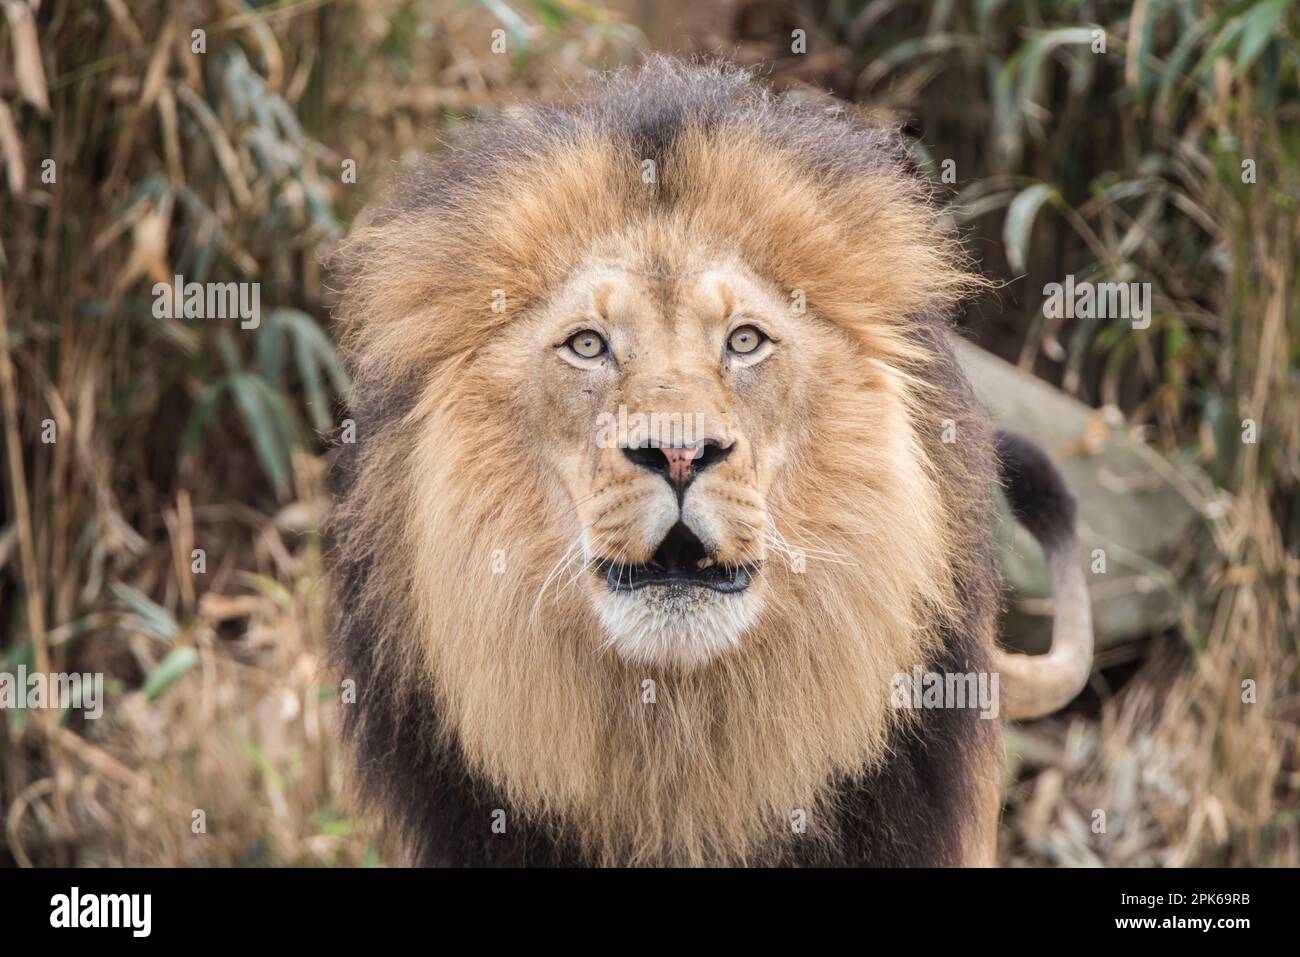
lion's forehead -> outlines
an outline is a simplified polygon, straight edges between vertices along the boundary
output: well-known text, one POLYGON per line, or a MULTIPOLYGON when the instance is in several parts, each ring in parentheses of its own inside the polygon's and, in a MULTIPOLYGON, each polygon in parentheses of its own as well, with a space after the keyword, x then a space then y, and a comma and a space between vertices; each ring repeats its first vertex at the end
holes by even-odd
POLYGON ((758 317, 784 310, 784 293, 773 283, 765 280, 734 254, 702 252, 675 260, 656 255, 654 250, 625 245, 616 255, 595 253, 575 267, 541 311, 547 317, 596 318, 615 324, 622 336, 637 340, 642 349, 692 349, 701 346, 700 337, 715 338, 717 329, 736 317, 758 317))

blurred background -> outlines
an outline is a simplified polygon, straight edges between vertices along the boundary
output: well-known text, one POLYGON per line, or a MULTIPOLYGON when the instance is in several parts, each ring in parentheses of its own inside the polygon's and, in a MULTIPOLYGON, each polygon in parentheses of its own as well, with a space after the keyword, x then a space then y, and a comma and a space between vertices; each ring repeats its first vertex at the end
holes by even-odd
MULTIPOLYGON (((965 336, 986 351, 968 357, 978 388, 998 418, 1034 431, 1064 463, 1083 500, 1084 561, 1093 562, 1101 667, 1085 695, 1064 714, 1008 731, 1008 803, 998 856, 1008 865, 1294 865, 1300 862, 1300 497, 1300 293, 1295 268, 1300 221, 1300 12, 1287 0, 1084 2, 853 0, 802 3, 369 0, 0 0, 0 459, 0 670, 103 672, 105 716, 0 709, 0 865, 361 865, 387 862, 373 825, 351 814, 345 763, 335 737, 338 691, 323 661, 325 614, 321 576, 322 448, 343 414, 348 381, 332 346, 326 254, 405 162, 444 147, 464 124, 526 101, 563 99, 595 73, 637 63, 649 52, 712 53, 754 66, 775 87, 796 96, 837 95, 903 127, 984 272, 1001 284, 959 318, 965 336), (1152 326, 1044 317, 1042 288, 1065 278, 1152 283, 1152 326), (151 288, 179 273, 189 281, 260 282, 261 325, 155 318, 151 288)), ((1031 648, 1046 611, 1034 549, 1005 531, 1008 632, 1031 648)))

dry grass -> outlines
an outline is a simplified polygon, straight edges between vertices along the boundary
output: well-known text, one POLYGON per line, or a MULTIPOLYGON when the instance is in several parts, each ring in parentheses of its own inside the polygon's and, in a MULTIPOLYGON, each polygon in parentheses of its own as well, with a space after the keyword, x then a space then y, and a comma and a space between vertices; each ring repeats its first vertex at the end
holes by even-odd
POLYGON ((3 271, 0 367, 7 446, 0 552, 4 669, 103 671, 110 703, 96 723, 47 712, 4 712, 0 750, 0 863, 359 864, 378 860, 370 834, 346 816, 346 787, 333 728, 338 694, 322 667, 324 613, 318 524, 323 508, 319 434, 334 428, 335 398, 347 386, 326 335, 328 304, 320 264, 346 221, 401 159, 474 108, 494 109, 526 95, 552 95, 588 61, 629 59, 636 34, 576 5, 564 24, 508 24, 514 57, 492 56, 486 45, 499 20, 480 8, 458 4, 325 4, 300 0, 251 10, 238 2, 45 4, 38 21, 0 34, 6 53, 35 45, 18 88, 0 87, 0 156, 11 163, 0 212, 3 271), (150 315, 150 286, 177 273, 192 279, 259 281, 264 321, 255 331, 218 321, 159 320, 150 315), (57 183, 40 182, 40 160, 54 158, 57 183), (206 551, 206 574, 191 572, 193 548, 206 551), (191 51, 194 28, 206 30, 206 54, 191 51), (356 185, 343 182, 343 161, 356 161, 356 185), (48 417, 57 429, 53 445, 38 439, 48 417), (205 812, 206 834, 194 834, 195 810, 205 812))
MULTIPOLYGON (((346 777, 333 730, 338 695, 322 666, 320 434, 332 429, 345 382, 326 334, 329 297, 319 260, 396 164, 450 135, 469 112, 562 93, 592 67, 631 61, 642 41, 635 30, 581 3, 321 2, 46 0, 35 14, 15 0, 0 27, 0 398, 5 442, 0 520, 0 647, 5 669, 104 671, 110 698, 102 721, 45 712, 0 712, 0 863, 361 864, 380 860, 370 828, 348 817, 346 777), (174 275, 261 282, 263 326, 152 318, 150 286, 174 275), (493 28, 506 28, 511 55, 493 56, 487 45, 493 28), (192 53, 192 29, 206 29, 207 53, 192 53), (192 549, 205 549, 207 573, 191 573, 192 549), (344 161, 356 161, 357 184, 342 182, 344 161), (206 812, 206 834, 193 834, 194 810, 206 812), (44 159, 54 160, 57 182, 42 181, 44 159)), ((984 343, 1095 404, 1117 404, 1165 453, 1184 459, 1205 477, 1189 494, 1206 521, 1179 564, 1191 568, 1182 628, 1149 641, 1137 671, 1107 671, 1092 703, 1019 733, 1002 858, 1009 863, 1300 864, 1299 458, 1300 292, 1294 270, 1300 171, 1295 10, 1270 23, 1253 50, 1267 1, 1234 5, 1107 3, 1097 6, 1117 59, 1099 68, 1051 30, 1078 26, 1073 4, 1000 4, 982 21, 968 4, 734 4, 697 43, 768 61, 779 85, 820 84, 924 122, 929 159, 957 158, 959 203, 989 274, 1017 278, 999 302, 970 317, 984 343), (1156 325, 1143 338, 1044 322, 1032 291, 1070 271, 1097 279, 1132 275, 1157 284, 1156 325), (811 56, 788 55, 792 28, 808 30, 811 56), (1258 161, 1258 184, 1240 183, 1240 157, 1258 161), (1260 442, 1240 442, 1240 419, 1258 422, 1260 442), (1258 681, 1258 704, 1241 704, 1242 678, 1258 681), (1108 812, 1105 835, 1090 830, 1097 808, 1108 812)))
POLYGON ((787 82, 826 84, 892 111, 923 134, 922 160, 937 178, 944 158, 956 160, 954 209, 971 230, 987 271, 1012 280, 1003 297, 967 317, 979 341, 1095 405, 1117 405, 1154 445, 1202 478, 1185 492, 1204 520, 1203 531, 1170 566, 1190 569, 1179 635, 1156 637, 1136 675, 1114 671, 1098 678, 1099 704, 1011 736, 1014 767, 1002 859, 1011 864, 1300 865, 1300 710, 1299 405, 1293 398, 1300 361, 1300 291, 1294 269, 1300 228, 1300 89, 1300 19, 1294 6, 1276 3, 1106 3, 1083 15, 1067 4, 817 6, 799 16, 760 1, 745 5, 764 28, 741 53, 777 60, 773 73, 787 82), (1043 319, 1037 290, 1071 272, 1094 281, 1151 281, 1156 296, 1152 328, 1141 336, 1118 324, 1043 319), (771 41, 797 25, 828 40, 844 55, 820 60, 791 57, 771 41), (1108 54, 1091 50, 1095 27, 1107 36, 1108 54), (1256 702, 1243 702, 1243 680, 1257 683, 1256 702), (1092 832, 1095 811, 1107 812, 1106 833, 1092 832), (1254 422, 1258 441, 1243 442, 1244 420, 1254 422), (1243 183, 1243 160, 1254 162, 1256 180, 1243 183))

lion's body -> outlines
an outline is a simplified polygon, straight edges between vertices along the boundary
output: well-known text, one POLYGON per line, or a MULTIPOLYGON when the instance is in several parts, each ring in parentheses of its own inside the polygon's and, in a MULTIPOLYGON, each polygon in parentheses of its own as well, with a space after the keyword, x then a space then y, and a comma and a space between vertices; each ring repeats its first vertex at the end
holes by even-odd
POLYGON ((796 864, 897 865, 987 863, 999 772, 997 724, 972 708, 903 709, 891 705, 892 676, 914 670, 984 674, 993 650, 998 585, 988 526, 995 478, 991 439, 947 344, 946 316, 971 281, 894 136, 822 111, 770 101, 740 72, 656 63, 574 112, 536 112, 487 129, 472 147, 417 175, 389 214, 352 242, 341 313, 355 378, 356 443, 342 446, 332 474, 337 503, 331 524, 336 659, 360 696, 345 714, 363 794, 377 805, 415 860, 431 864, 796 864), (567 575, 566 553, 604 523, 620 560, 644 562, 653 550, 643 499, 670 494, 613 452, 583 451, 578 427, 610 402, 645 403, 666 392, 709 414, 711 428, 737 450, 680 502, 714 530, 720 560, 763 569, 742 599, 702 592, 709 622, 738 622, 722 644, 660 649, 600 581, 567 575), (690 334, 711 342, 710 309, 736 312, 733 295, 761 310, 795 291, 807 301, 807 317, 771 316, 786 337, 761 373, 654 361, 690 334), (551 348, 533 350, 560 304, 593 298, 631 330, 599 371, 557 364, 551 348), (779 533, 808 547, 807 569, 777 562, 763 543, 779 533))

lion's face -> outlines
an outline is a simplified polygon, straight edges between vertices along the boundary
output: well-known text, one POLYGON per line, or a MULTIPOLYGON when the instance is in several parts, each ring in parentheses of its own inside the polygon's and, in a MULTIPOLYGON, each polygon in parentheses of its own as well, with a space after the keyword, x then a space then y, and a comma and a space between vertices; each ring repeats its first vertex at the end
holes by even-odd
MULTIPOLYGON (((542 819, 570 821, 597 859, 656 862, 737 861, 772 836, 787 839, 790 808, 815 809, 825 786, 884 758, 891 729, 911 718, 890 705, 891 677, 931 658, 958 609, 953 557, 969 553, 966 519, 983 511, 986 473, 957 461, 981 445, 981 427, 960 393, 945 386, 942 316, 972 285, 924 184, 907 172, 895 137, 821 108, 782 104, 728 71, 679 69, 662 62, 567 118, 531 113, 418 174, 411 190, 349 243, 341 313, 352 370, 356 445, 345 445, 334 473, 343 490, 330 522, 345 571, 337 591, 356 668, 385 666, 428 702, 446 742, 481 776, 542 819)), ((374 720, 374 747, 390 761, 395 724, 374 720)))
POLYGON ((734 257, 698 253, 677 260, 670 272, 663 259, 626 249, 587 260, 549 300, 534 319, 509 338, 508 350, 526 352, 531 434, 545 435, 536 465, 560 483, 577 532, 567 554, 555 556, 558 572, 585 590, 615 652, 630 662, 693 665, 709 661, 738 643, 762 610, 773 546, 781 550, 769 511, 775 483, 801 442, 800 432, 809 402, 808 373, 830 338, 797 314, 797 304, 734 257))

